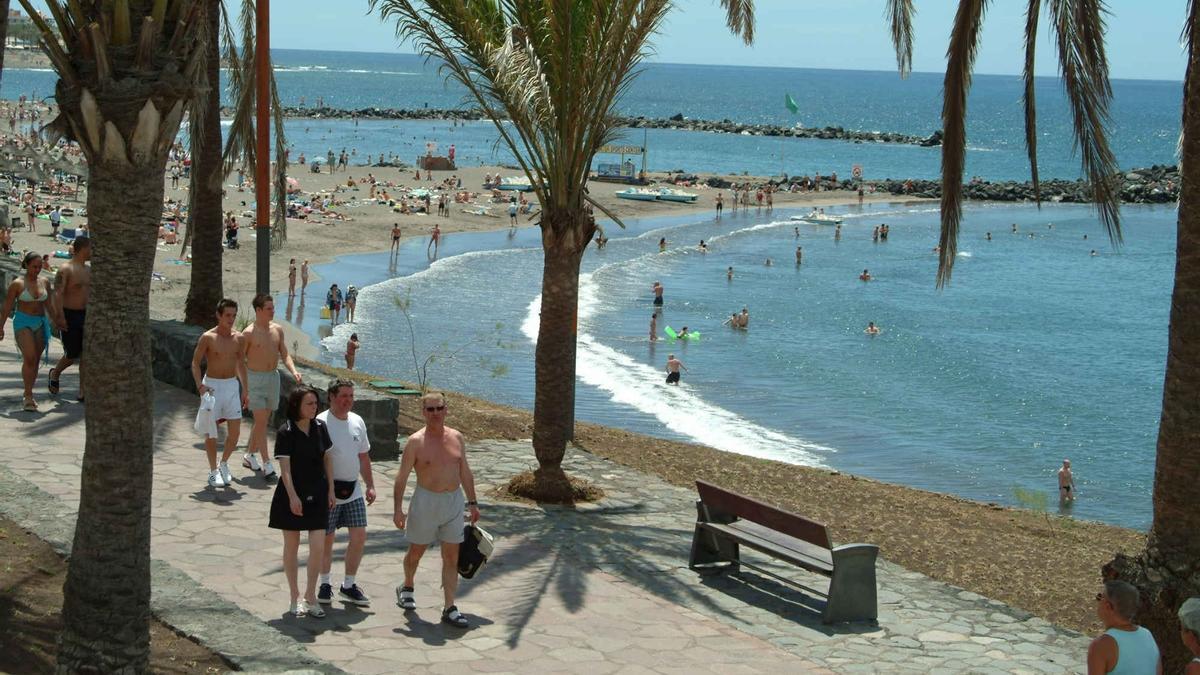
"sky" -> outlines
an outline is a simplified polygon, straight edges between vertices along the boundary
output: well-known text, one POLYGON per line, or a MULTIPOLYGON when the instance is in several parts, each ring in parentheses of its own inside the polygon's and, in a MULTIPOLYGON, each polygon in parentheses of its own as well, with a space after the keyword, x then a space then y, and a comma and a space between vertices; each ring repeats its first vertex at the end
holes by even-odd
MULTIPOLYGON (((885 0, 756 0, 757 32, 754 46, 747 47, 725 29, 718 0, 678 0, 662 33, 654 39, 655 62, 874 70, 894 70, 896 63, 883 10, 885 0)), ((1186 62, 1178 36, 1185 17, 1185 0, 1107 0, 1109 12, 1107 40, 1112 78, 1182 80, 1186 62)), ((376 15, 368 15, 368 0, 275 0, 271 4, 271 39, 273 48, 382 52, 412 52, 410 46, 397 44, 392 25, 383 24, 376 15)), ((990 3, 975 72, 983 74, 1020 74, 1023 64, 1024 1, 996 0, 990 3)), ((945 50, 957 3, 952 0, 916 0, 914 71, 944 73, 945 50)), ((1054 77, 1059 72, 1046 15, 1040 21, 1037 74, 1054 77)), ((234 8, 241 0, 226 0, 234 8)))

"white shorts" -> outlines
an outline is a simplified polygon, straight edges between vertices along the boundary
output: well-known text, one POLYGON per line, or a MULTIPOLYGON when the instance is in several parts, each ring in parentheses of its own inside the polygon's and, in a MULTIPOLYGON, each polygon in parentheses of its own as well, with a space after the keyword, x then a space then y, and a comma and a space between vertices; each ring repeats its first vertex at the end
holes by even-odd
MULTIPOLYGON (((205 386, 211 388, 215 401, 211 414, 212 423, 209 429, 215 429, 216 425, 223 421, 229 420, 241 422, 242 410, 240 392, 240 384, 237 378, 218 379, 205 376, 202 382, 205 386)), ((206 433, 214 438, 216 437, 214 433, 206 433)))

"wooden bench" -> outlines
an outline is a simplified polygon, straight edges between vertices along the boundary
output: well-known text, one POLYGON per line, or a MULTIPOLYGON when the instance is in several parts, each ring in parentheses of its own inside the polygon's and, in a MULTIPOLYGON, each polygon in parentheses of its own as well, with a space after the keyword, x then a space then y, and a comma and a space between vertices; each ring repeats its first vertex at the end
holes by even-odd
POLYGON ((849 621, 876 620, 878 615, 875 565, 879 547, 869 544, 850 544, 833 547, 825 525, 702 481, 697 481, 697 516, 689 563, 692 570, 737 570, 741 564, 782 581, 825 596, 827 602, 821 618, 824 623, 849 621), (740 544, 767 555, 831 578, 827 591, 813 589, 742 560, 739 553, 740 544))

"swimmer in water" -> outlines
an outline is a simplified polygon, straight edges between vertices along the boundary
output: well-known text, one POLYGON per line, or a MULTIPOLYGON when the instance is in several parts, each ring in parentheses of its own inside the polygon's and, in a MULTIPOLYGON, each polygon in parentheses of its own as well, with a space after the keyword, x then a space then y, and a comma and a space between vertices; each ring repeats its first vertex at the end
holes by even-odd
POLYGON ((730 266, 727 269, 727 280, 728 280, 732 281, 734 273, 733 268, 734 267, 730 266))
POLYGON ((874 321, 869 321, 868 325, 863 332, 869 335, 877 335, 881 332, 879 328, 872 322, 874 321))
POLYGON ((870 281, 873 279, 872 275, 870 274, 868 269, 864 269, 862 273, 859 277, 860 280, 865 282, 870 281))

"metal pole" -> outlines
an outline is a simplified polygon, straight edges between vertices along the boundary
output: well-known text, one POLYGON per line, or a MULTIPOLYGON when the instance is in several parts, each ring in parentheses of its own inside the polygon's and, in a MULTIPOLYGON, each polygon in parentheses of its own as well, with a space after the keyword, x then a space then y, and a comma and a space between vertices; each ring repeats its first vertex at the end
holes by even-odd
POLYGON ((270 293, 270 108, 269 9, 269 0, 256 0, 256 157, 255 180, 256 216, 256 293, 270 293))

